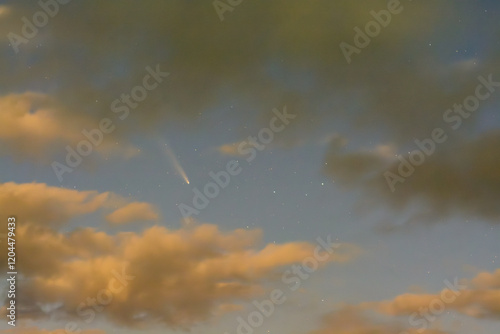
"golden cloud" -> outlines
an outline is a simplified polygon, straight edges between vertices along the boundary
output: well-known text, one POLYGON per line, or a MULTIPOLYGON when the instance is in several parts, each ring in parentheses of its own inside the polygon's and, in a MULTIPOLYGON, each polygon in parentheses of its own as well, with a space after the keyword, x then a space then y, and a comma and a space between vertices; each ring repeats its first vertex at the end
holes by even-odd
POLYGON ((399 334, 403 333, 408 334, 447 334, 447 332, 436 329, 427 329, 405 328, 402 324, 397 321, 384 322, 374 320, 368 317, 355 307, 351 306, 346 306, 336 311, 324 316, 322 320, 322 328, 310 332, 309 334, 376 334, 380 333, 387 334, 399 334))
MULTIPOLYGON (((174 230, 156 225, 139 232, 121 232, 113 235, 90 228, 80 228, 67 232, 57 231, 58 227, 77 216, 93 213, 103 208, 118 207, 107 219, 116 223, 143 218, 156 211, 147 203, 128 203, 114 194, 71 190, 34 183, 26 184, 7 183, 0 185, 0 209, 7 212, 18 207, 17 212, 24 212, 16 229, 16 237, 23 245, 17 249, 17 269, 25 278, 17 283, 22 294, 17 300, 19 315, 28 320, 51 317, 46 305, 60 305, 54 311, 63 318, 90 321, 97 317, 132 326, 139 326, 149 319, 151 324, 161 322, 171 327, 188 328, 196 323, 205 321, 214 315, 237 309, 235 304, 248 301, 264 293, 266 284, 279 280, 279 273, 287 266, 297 263, 314 254, 316 245, 306 242, 261 245, 262 230, 239 229, 223 233, 216 225, 206 224, 187 226, 174 230), (89 298, 111 300, 94 309, 89 304, 89 298)), ((344 244, 322 263, 351 261, 360 252, 356 245, 344 244)), ((0 267, 6 269, 7 259, 3 252, 0 256, 0 267)))
POLYGON ((127 205, 116 210, 107 216, 106 217, 107 221, 113 224, 121 224, 128 223, 136 221, 157 221, 159 218, 159 214, 155 208, 151 204, 143 202, 135 202, 127 204, 127 205))
MULTIPOLYGON (((69 332, 64 329, 59 329, 51 330, 41 329, 34 327, 18 327, 20 328, 1 330, 0 331, 1 334, 66 334, 69 332)), ((106 334, 106 331, 95 329, 91 329, 89 330, 82 330, 77 333, 82 334, 106 334)))
POLYGON ((446 280, 446 288, 436 294, 424 293, 406 293, 387 301, 362 303, 360 306, 365 309, 371 309, 384 314, 395 316, 417 314, 424 308, 428 309, 432 307, 441 309, 443 305, 446 310, 452 310, 476 318, 485 318, 498 319, 500 316, 500 268, 492 273, 486 272, 480 273, 470 281, 464 280, 460 282, 456 279, 452 282, 446 280))

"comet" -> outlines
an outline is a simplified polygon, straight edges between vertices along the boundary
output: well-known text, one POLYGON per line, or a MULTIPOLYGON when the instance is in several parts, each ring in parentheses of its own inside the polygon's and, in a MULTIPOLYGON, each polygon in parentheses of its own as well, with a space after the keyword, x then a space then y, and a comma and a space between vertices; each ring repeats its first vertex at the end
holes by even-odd
POLYGON ((168 159, 176 171, 189 186, 190 182, 188 177, 186 173, 176 156, 175 154, 166 141, 162 141, 160 140, 159 142, 162 149, 168 159))

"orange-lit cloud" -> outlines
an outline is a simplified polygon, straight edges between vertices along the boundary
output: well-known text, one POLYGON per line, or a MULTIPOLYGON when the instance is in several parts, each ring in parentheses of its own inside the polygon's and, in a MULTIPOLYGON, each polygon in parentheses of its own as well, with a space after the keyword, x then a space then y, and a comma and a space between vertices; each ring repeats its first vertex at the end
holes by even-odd
MULTIPOLYGON (((135 202, 127 204, 121 197, 110 193, 70 190, 35 183, 27 184, 8 183, 0 185, 0 208, 6 212, 15 204, 29 209, 19 218, 16 236, 24 245, 17 250, 19 261, 16 269, 26 277, 18 283, 23 297, 18 299, 20 316, 28 320, 49 317, 51 313, 43 306, 58 304, 57 313, 68 319, 90 320, 84 306, 87 299, 99 296, 100 291, 118 289, 114 271, 135 277, 112 296, 112 302, 95 316, 134 327, 143 324, 145 320, 164 323, 171 327, 187 328, 210 317, 238 309, 238 304, 265 293, 265 282, 279 281, 279 272, 286 266, 297 263, 314 254, 315 245, 307 242, 292 242, 281 244, 261 245, 262 231, 241 229, 223 232, 216 225, 202 224, 173 230, 156 225, 139 232, 123 232, 112 235, 90 228, 77 229, 67 232, 58 231, 58 227, 75 217, 118 206, 108 219, 116 223, 145 218, 155 210, 152 206, 135 202)), ((325 262, 344 262, 352 260, 359 252, 358 246, 344 243, 325 262)), ((7 260, 3 252, 0 258, 1 267, 5 269, 7 260)))
POLYGON ((155 221, 159 219, 159 214, 155 208, 151 204, 142 202, 134 202, 127 205, 116 210, 107 216, 106 217, 107 221, 113 224, 121 224, 128 223, 136 221, 155 221))
POLYGON ((43 183, 21 183, 7 182, 0 185, 0 209, 4 216, 15 214, 21 222, 46 226, 60 226, 75 217, 96 212, 100 210, 108 211, 115 210, 108 215, 108 220, 113 223, 122 223, 134 220, 153 220, 157 218, 157 209, 150 204, 136 202, 130 203, 124 198, 111 192, 83 191, 49 186, 43 183))
MULTIPOLYGON (((0 330, 0 334, 69 334, 65 329, 57 329, 53 330, 41 329, 34 327, 24 327, 18 326, 18 328, 2 330, 0 330)), ((81 330, 78 334, 106 334, 106 331, 97 329, 91 329, 87 330, 81 330)))
POLYGON ((242 142, 236 142, 238 143, 225 144, 218 147, 217 149, 220 154, 234 156, 242 156, 242 154, 238 152, 238 145, 242 142))
POLYGON ((493 272, 483 272, 478 274, 470 280, 463 280, 445 281, 446 288, 438 293, 403 293, 390 300, 369 302, 362 302, 356 305, 345 305, 323 317, 323 327, 309 334, 346 334, 359 333, 366 334, 375 332, 394 334, 404 333, 415 334, 442 334, 449 333, 437 328, 439 322, 432 323, 429 319, 437 319, 440 315, 451 312, 456 312, 473 318, 482 319, 486 318, 497 322, 500 316, 500 268, 493 272), (369 317, 371 310, 388 317, 385 321, 378 320, 376 321, 369 317))
MULTIPOLYGON (((65 234, 41 229, 31 232, 24 228, 19 228, 19 238, 22 238, 25 251, 19 250, 19 257, 33 256, 31 260, 18 265, 19 270, 28 276, 23 284, 23 307, 40 317, 44 312, 37 305, 62 303, 58 311, 72 314, 86 298, 95 296, 103 289, 111 289, 113 275, 111 271, 124 272, 135 277, 121 292, 113 296, 113 301, 101 315, 116 322, 133 326, 141 323, 137 318, 159 321, 173 327, 188 327, 198 322, 206 320, 215 312, 228 311, 227 304, 246 301, 264 293, 262 282, 277 280, 276 271, 285 266, 296 263, 313 254, 315 245, 303 242, 295 242, 279 245, 271 244, 262 248, 258 246, 261 235, 259 230, 252 231, 239 229, 229 232, 222 232, 214 225, 203 224, 191 229, 171 230, 158 226, 151 227, 141 234, 123 233, 111 236, 88 229, 65 234)), ((329 261, 347 261, 353 257, 341 247, 339 256, 333 255, 329 261)))
POLYGON ((309 332, 309 334, 373 334, 377 333, 392 334, 447 334, 447 332, 436 329, 425 329, 409 328, 402 323, 396 320, 394 321, 384 322, 373 320, 362 313, 354 307, 346 306, 335 312, 325 315, 322 319, 322 326, 320 329, 309 332))
POLYGON ((384 314, 396 316, 403 315, 409 315, 420 312, 422 308, 429 308, 431 304, 444 304, 447 310, 452 310, 474 318, 485 318, 498 319, 500 316, 500 268, 492 273, 486 272, 480 273, 470 281, 464 280, 459 283, 450 281, 450 287, 445 288, 438 294, 424 293, 419 294, 413 293, 406 293, 398 296, 391 300, 371 303, 364 303, 362 307, 370 308, 384 314))

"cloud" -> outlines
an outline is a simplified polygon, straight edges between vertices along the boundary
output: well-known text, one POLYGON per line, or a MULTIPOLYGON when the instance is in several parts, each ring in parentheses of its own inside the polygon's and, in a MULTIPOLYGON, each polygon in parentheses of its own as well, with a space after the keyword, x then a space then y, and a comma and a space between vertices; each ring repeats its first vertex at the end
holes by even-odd
POLYGON ((362 302, 356 305, 341 305, 339 309, 326 314, 322 319, 322 328, 312 331, 309 334, 365 334, 376 333, 399 334, 445 334, 449 332, 436 328, 439 324, 438 320, 433 327, 431 321, 436 320, 440 315, 454 311, 470 317, 481 319, 490 319, 496 321, 500 320, 500 268, 493 272, 483 272, 469 280, 457 280, 445 282, 446 288, 438 293, 403 293, 390 300, 369 302, 362 302), (369 316, 373 312, 389 317, 382 320, 375 320, 369 316), (413 325, 409 327, 405 324, 413 325))
MULTIPOLYGON (((42 329, 35 327, 24 327, 26 328, 18 327, 20 328, 8 329, 4 329, 0 330, 0 334, 66 334, 69 332, 64 329, 56 329, 50 330, 46 329, 42 329)), ((85 329, 77 333, 82 334, 106 334, 106 331, 98 329, 85 329)))
POLYGON ((217 148, 218 152, 223 155, 238 156, 242 156, 242 154, 238 152, 238 145, 242 142, 236 142, 238 143, 226 144, 222 145, 217 148))
POLYGON ((22 94, 12 94, 0 97, 0 135, 0 143, 2 148, 12 154, 23 155, 30 156, 37 159, 41 159, 47 155, 53 153, 54 145, 60 146, 61 143, 74 141, 77 137, 81 129, 76 129, 59 117, 57 111, 53 105, 54 103, 49 96, 43 94, 31 92, 27 92, 22 94))
MULTIPOLYGON (((29 256, 34 258, 18 263, 18 270, 25 275, 25 279, 19 282, 23 295, 18 310, 30 310, 30 314, 19 314, 26 318, 33 314, 37 317, 49 317, 51 313, 43 313, 42 305, 60 304, 56 311, 62 318, 74 316, 76 309, 90 297, 97 296, 102 289, 112 289, 113 270, 135 276, 103 311, 102 316, 119 324, 130 326, 145 324, 141 321, 161 322, 173 328, 187 328, 225 310, 230 311, 226 304, 248 301, 265 292, 263 283, 278 280, 280 268, 299 262, 314 253, 314 245, 304 242, 292 242, 278 245, 270 244, 262 248, 257 245, 261 237, 261 230, 252 231, 240 229, 224 233, 214 225, 204 224, 191 229, 170 230, 156 225, 140 233, 120 233, 113 236, 87 229, 65 234, 46 229, 31 230, 27 227, 18 227, 18 238, 23 241, 23 249, 19 250, 19 258, 29 256)), ((349 248, 340 247, 339 256, 331 256, 331 261, 349 261, 353 256, 349 248)))
POLYGON ((371 150, 360 150, 354 153, 350 152, 345 152, 345 148, 348 143, 347 139, 339 135, 331 137, 327 154, 327 158, 324 164, 324 171, 333 176, 334 180, 342 184, 352 186, 363 182, 367 178, 371 177, 386 164, 387 155, 393 150, 389 145, 383 146, 379 146, 371 150))
POLYGON ((496 320, 500 319, 500 268, 492 273, 486 272, 480 273, 471 280, 464 280, 459 283, 456 281, 445 285, 449 286, 437 294, 425 293, 407 293, 399 295, 391 300, 376 302, 371 302, 363 303, 360 307, 366 309, 372 309, 380 313, 395 316, 418 314, 424 309, 428 309, 432 305, 437 308, 436 304, 444 304, 447 310, 452 310, 474 318, 487 318, 496 320))
MULTIPOLYGON (((355 25, 362 27, 373 18, 369 11, 387 8, 387 1, 337 3, 323 0, 314 4, 282 0, 271 3, 250 3, 231 13, 232 17, 221 24, 212 5, 205 6, 190 2, 166 2, 149 1, 138 9, 135 1, 122 1, 120 5, 91 1, 60 6, 60 11, 35 38, 51 48, 36 48, 36 41, 21 46, 15 63, 5 62, 0 67, 3 74, 14 70, 20 74, 8 80, 11 91, 19 91, 28 82, 46 82, 45 76, 57 84, 50 94, 72 116, 85 114, 96 119, 116 116, 110 109, 110 103, 142 81, 146 66, 160 65, 163 70, 171 72, 171 76, 132 112, 126 122, 121 122, 116 134, 125 137, 138 133, 153 133, 165 122, 187 122, 196 130, 196 118, 227 103, 227 99, 241 98, 253 109, 235 108, 231 115, 237 131, 244 134, 249 121, 268 121, 263 115, 274 106, 286 104, 294 107, 299 120, 285 136, 291 141, 315 132, 329 115, 370 128, 383 127, 388 135, 409 138, 417 134, 436 118, 435 111, 461 94, 473 72, 495 67, 493 54, 474 69, 453 68, 445 74, 446 83, 453 83, 453 91, 447 92, 441 75, 432 70, 443 67, 430 50, 421 48, 421 42, 434 35, 435 28, 442 23, 442 12, 451 13, 446 21, 452 28, 460 25, 453 18, 460 11, 453 2, 425 2, 403 3, 404 12, 392 18, 391 22, 351 64, 347 63, 338 45, 343 41, 353 43, 355 25), (346 112, 359 108, 347 96, 370 103, 370 107, 363 107, 363 115, 346 112), (79 52, 64 52, 68 44, 76 41, 77 47, 87 51, 89 57, 82 59, 79 52), (88 14, 94 16, 99 24, 90 28, 83 18, 88 14), (329 111, 318 107, 331 102, 333 94, 337 100, 329 111), (291 83, 305 79, 310 83, 305 88, 297 87, 291 83), (31 64, 27 54, 37 57, 37 64, 31 64), (130 45, 141 45, 140 49, 130 53, 130 45)), ((17 1, 9 5, 13 12, 3 24, 5 30, 20 33, 22 16, 38 10, 30 1, 17 1)), ((494 42, 497 29, 493 20, 481 22, 491 28, 489 38, 494 42)), ((6 52, 13 52, 6 40, 3 44, 6 52)))
POLYGON ((339 310, 326 315, 322 318, 322 328, 309 332, 309 334, 374 334, 378 333, 391 334, 399 334, 403 333, 408 334, 446 334, 447 332, 435 329, 426 329, 418 330, 414 328, 404 328, 398 321, 386 322, 376 321, 366 316, 355 307, 349 306, 345 306, 339 310))
MULTIPOLYGON (((307 242, 295 242, 261 245, 262 231, 241 229, 223 232, 216 225, 202 224, 173 230, 156 225, 139 232, 124 232, 110 234, 91 228, 79 228, 64 232, 58 229, 77 217, 105 209, 119 207, 106 218, 115 223, 123 223, 131 220, 142 219, 157 212, 150 204, 135 202, 130 203, 111 193, 71 190, 34 183, 27 184, 5 183, 0 186, 0 211, 5 212, 19 212, 16 237, 23 245, 16 250, 19 261, 16 269, 25 277, 18 282, 21 295, 17 299, 19 316, 25 319, 47 319, 56 313, 60 319, 77 319, 89 320, 84 306, 88 299, 101 296, 101 290, 117 290, 115 272, 133 276, 132 280, 123 286, 120 292, 113 295, 112 301, 98 316, 122 325, 136 326, 161 322, 172 328, 188 328, 213 316, 234 310, 237 303, 245 302, 265 293, 267 283, 279 280, 281 270, 314 254, 315 245, 307 242), (58 305, 51 308, 47 305, 58 305)), ((347 262, 356 257, 360 250, 356 245, 344 244, 328 258, 328 262, 347 262)), ((6 253, 0 253, 0 267, 6 270, 7 262, 6 253)), ((1 241, 6 242, 5 234, 1 241)))
MULTIPOLYGON (((65 146, 69 144, 74 149, 79 141, 88 139, 82 131, 91 131, 100 126, 98 120, 82 114, 72 113, 65 109, 52 97, 46 94, 28 91, 24 93, 0 96, 0 151, 13 156, 18 160, 31 159, 37 162, 44 163, 52 162, 50 158, 59 153, 66 153, 65 146)), ((99 141, 99 145, 94 145, 94 149, 104 155, 116 154, 129 157, 137 153, 137 149, 129 144, 116 145, 113 141, 113 136, 105 133, 99 141)))
POLYGON ((472 279, 471 282, 472 286, 473 286, 478 289, 500 289, 500 269, 497 269, 496 271, 492 273, 488 272, 484 272, 477 274, 477 276, 472 279))
POLYGON ((80 215, 92 213, 102 208, 109 207, 114 204, 117 205, 119 201, 118 197, 108 192, 103 193, 99 193, 95 191, 81 191, 49 186, 43 183, 29 183, 19 184, 12 182, 0 184, 0 210, 5 215, 9 215, 16 214, 18 219, 24 222, 49 226, 57 226, 68 222, 70 219, 80 215))
POLYGON ((156 210, 151 204, 143 202, 133 202, 112 212, 112 213, 106 216, 107 221, 113 224, 121 224, 133 222, 138 221, 155 221, 159 219, 159 214, 156 210))
MULTIPOLYGON (((343 185, 356 189, 364 190, 366 195, 379 204, 388 204, 397 211, 401 211, 417 201, 425 204, 419 216, 415 216, 417 222, 433 222, 440 218, 459 212, 470 216, 482 218, 492 223, 498 223, 500 216, 500 208, 497 204, 500 193, 500 178, 497 172, 500 153, 495 148, 500 145, 500 131, 492 130, 471 141, 467 141, 462 139, 455 142, 447 142, 440 145, 446 145, 446 150, 438 146, 434 154, 426 157, 424 162, 419 166, 415 166, 415 171, 401 183, 395 184, 395 191, 392 192, 384 175, 388 170, 398 176, 398 169, 401 163, 397 158, 390 158, 392 153, 382 155, 375 152, 341 149, 335 141, 331 143, 324 170, 343 185)), ((400 154, 408 161, 408 154, 400 154)))
MULTIPOLYGON (((10 329, 0 330, 0 334, 66 334, 69 332, 64 329, 59 329, 51 330, 41 329, 34 327, 18 327, 20 328, 10 329)), ((97 329, 91 329, 89 330, 82 330, 78 333, 81 334, 106 334, 106 331, 101 330, 97 329)))
POLYGON ((10 10, 9 11, 9 7, 5 5, 1 5, 0 8, 0 17, 5 16, 7 16, 8 15, 10 10))
POLYGON ((107 215, 107 221, 117 224, 130 222, 136 220, 157 220, 159 211, 151 204, 142 202, 130 202, 126 199, 112 192, 82 191, 50 186, 43 183, 21 183, 7 182, 0 185, 0 209, 5 217, 15 214, 17 219, 25 224, 47 227, 60 227, 76 217, 101 211, 114 211, 107 215))
MULTIPOLYGON (((354 43, 355 27, 362 27, 373 18, 370 12, 387 8, 387 0, 338 3, 326 0, 310 3, 282 0, 271 3, 248 3, 233 12, 221 23, 212 6, 180 1, 166 2, 149 1, 138 8, 136 1, 124 1, 118 5, 93 0, 60 6, 59 11, 31 42, 21 45, 15 62, 4 61, 0 66, 0 73, 17 73, 5 78, 4 87, 9 87, 1 101, 5 128, 0 137, 0 149, 19 158, 48 160, 64 150, 64 145, 75 140, 84 124, 95 127, 104 116, 118 123, 112 138, 118 138, 126 153, 132 152, 127 140, 137 134, 156 136, 167 122, 181 123, 194 132, 201 127, 214 127, 218 115, 213 111, 242 100, 247 107, 234 108, 230 114, 233 131, 243 138, 249 135, 249 124, 257 122, 267 126, 269 109, 286 103, 298 117, 280 137, 286 143, 306 142, 329 122, 348 125, 349 139, 362 138, 369 132, 381 140, 372 146, 390 144, 394 149, 404 152, 414 139, 427 137, 433 128, 441 125, 443 112, 474 92, 478 75, 497 74, 500 50, 496 42, 500 34, 499 23, 479 6, 446 1, 438 2, 402 2, 403 12, 391 17, 391 21, 348 65, 339 47, 340 42, 354 43), (110 104, 142 82, 146 67, 156 65, 172 74, 136 108, 132 108, 126 121, 119 121, 110 104), (472 55, 437 50, 434 45, 456 42, 456 33, 467 26, 470 36, 480 34, 485 37, 484 50, 472 55), (49 104, 30 114, 29 105, 35 100, 49 104), (99 24, 89 27, 85 17, 92 15, 99 24), (24 93, 28 81, 32 87, 49 87, 24 93), (68 44, 74 44, 78 52, 67 52, 68 44), (33 123, 46 125, 29 132, 33 123), (479 14, 482 18, 480 28, 474 20, 479 14), (141 45, 132 53, 129 45, 141 45), (80 57, 84 49, 88 57, 80 57), (23 116, 15 118, 15 110, 23 116), (206 122, 198 122, 202 114, 206 122), (459 22, 454 17, 466 17, 459 22)), ((373 174, 384 171, 380 152, 389 157, 393 150, 348 154, 330 150, 324 161, 329 162, 326 171, 347 185, 366 191, 383 203, 402 208, 417 198, 429 202, 429 221, 455 208, 494 221, 500 212, 492 205, 500 199, 494 159, 472 153, 474 147, 496 147, 495 135, 473 138, 467 134, 482 121, 476 111, 446 146, 460 154, 460 160, 447 156, 425 164, 398 192, 402 196, 392 196, 373 174), (467 176, 462 163, 474 172, 467 176), (461 146, 472 147, 462 153, 461 146), (414 184, 418 190, 410 193, 414 184)), ((22 25, 20 18, 40 9, 27 0, 9 3, 9 13, 0 24, 0 31, 20 33, 22 25)), ((495 93, 480 109, 491 107, 498 103, 499 95, 495 93)), ((234 147, 222 145, 218 152, 231 155, 238 154, 234 147)), ((6 53, 13 52, 8 40, 3 40, 0 45, 6 53)))

